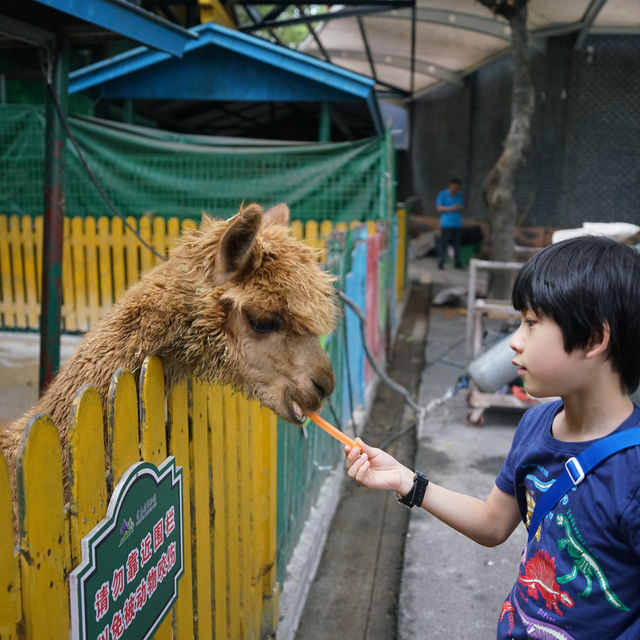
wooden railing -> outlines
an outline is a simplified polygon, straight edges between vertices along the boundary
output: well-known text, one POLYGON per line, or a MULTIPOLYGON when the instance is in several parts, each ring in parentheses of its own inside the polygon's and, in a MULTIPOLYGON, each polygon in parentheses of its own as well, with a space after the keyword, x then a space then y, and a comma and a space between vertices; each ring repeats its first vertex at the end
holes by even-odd
POLYGON ((108 423, 104 431, 102 404, 95 388, 87 386, 80 389, 74 400, 68 439, 70 502, 64 505, 61 448, 57 429, 47 415, 34 416, 23 436, 18 464, 19 545, 15 551, 11 499, 6 462, 0 454, 0 638, 69 638, 69 600, 68 573, 81 562, 80 540, 106 515, 109 486, 140 458, 158 465, 170 454, 182 468, 184 516, 184 574, 180 580, 177 603, 154 636, 160 638, 260 638, 275 632, 278 591, 276 580, 276 416, 228 388, 206 385, 195 380, 175 387, 168 397, 165 424, 165 399, 162 366, 156 357, 147 358, 141 373, 139 403, 132 373, 121 369, 113 378, 107 407, 108 423), (110 475, 105 479, 105 461, 110 475))
MULTIPOLYGON (((62 289, 62 329, 66 332, 85 332, 97 323, 130 285, 139 279, 140 275, 155 266, 161 259, 143 247, 133 234, 127 231, 119 218, 65 217, 64 226, 62 289)), ((37 329, 39 325, 42 241, 42 217, 0 215, 0 327, 8 329, 37 329)), ((139 220, 127 217, 127 221, 160 255, 165 255, 183 232, 196 226, 192 220, 184 220, 143 217, 139 220)), ((310 221, 304 224, 299 221, 292 222, 293 235, 319 248, 324 247, 325 239, 334 227, 330 220, 320 222, 310 221)), ((397 258, 403 267, 396 270, 396 288, 404 290, 405 232, 403 210, 398 219, 403 226, 399 238, 397 258)), ((335 227, 346 231, 348 225, 341 223, 335 227)))

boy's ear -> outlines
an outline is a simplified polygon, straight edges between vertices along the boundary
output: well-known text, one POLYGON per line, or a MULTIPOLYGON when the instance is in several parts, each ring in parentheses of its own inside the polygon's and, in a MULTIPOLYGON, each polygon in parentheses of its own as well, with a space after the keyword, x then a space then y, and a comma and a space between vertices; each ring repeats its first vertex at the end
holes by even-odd
POLYGON ((609 347, 610 337, 610 327, 608 323, 604 322, 599 332, 594 332, 587 347, 586 353, 586 357, 593 358, 602 355, 606 355, 609 347))

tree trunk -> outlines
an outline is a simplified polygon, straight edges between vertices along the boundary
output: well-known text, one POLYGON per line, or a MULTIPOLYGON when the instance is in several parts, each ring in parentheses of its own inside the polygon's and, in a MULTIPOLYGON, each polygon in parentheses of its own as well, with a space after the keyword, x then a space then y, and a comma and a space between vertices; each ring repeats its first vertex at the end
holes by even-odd
MULTIPOLYGON (((489 210, 490 247, 491 260, 508 261, 513 259, 513 255, 517 210, 514 195, 515 180, 517 171, 524 163, 524 154, 530 143, 530 130, 535 101, 534 90, 527 57, 527 6, 524 2, 519 10, 510 12, 507 16, 511 27, 514 61, 512 96, 511 123, 502 154, 485 178, 483 186, 483 195, 489 210)), ((489 284, 489 296, 493 298, 510 299, 512 277, 509 272, 498 271, 491 273, 489 284)))

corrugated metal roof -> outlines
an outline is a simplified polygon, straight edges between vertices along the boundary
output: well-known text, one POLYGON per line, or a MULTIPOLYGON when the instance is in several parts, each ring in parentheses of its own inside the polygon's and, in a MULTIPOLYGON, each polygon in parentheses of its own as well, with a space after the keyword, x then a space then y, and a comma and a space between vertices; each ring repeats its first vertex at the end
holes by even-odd
POLYGON ((104 61, 76 70, 70 74, 69 93, 89 90, 101 98, 124 98, 162 100, 206 100, 211 101, 360 103, 361 116, 370 120, 371 133, 382 135, 384 127, 375 93, 375 82, 370 78, 301 53, 213 23, 208 23, 189 30, 198 38, 186 44, 182 60, 173 59, 167 54, 141 47, 104 61))
MULTIPOLYGON (((503 18, 496 15, 476 0, 415 0, 415 14, 411 7, 369 13, 365 2, 355 17, 353 9, 338 5, 331 7, 329 17, 314 28, 315 36, 307 40, 302 48, 307 53, 376 79, 379 92, 393 94, 399 97, 414 98, 443 84, 461 84, 466 76, 484 64, 508 52, 511 48, 509 23, 503 18), (338 18, 342 14, 349 17, 338 18)), ((528 0, 528 28, 531 36, 530 47, 544 52, 546 37, 567 33, 576 33, 576 48, 582 48, 588 34, 640 34, 640 2, 636 0, 574 0, 570 2, 554 0, 528 0)), ((251 27, 243 26, 244 30, 265 29, 258 21, 251 27)), ((317 24, 322 16, 314 16, 317 24)))

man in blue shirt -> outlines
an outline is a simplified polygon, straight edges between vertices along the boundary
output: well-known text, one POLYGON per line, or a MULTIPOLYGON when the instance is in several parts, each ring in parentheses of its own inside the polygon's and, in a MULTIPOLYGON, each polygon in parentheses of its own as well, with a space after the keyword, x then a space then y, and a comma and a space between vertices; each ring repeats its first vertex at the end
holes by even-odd
POLYGON ((460 179, 452 178, 447 189, 440 191, 436 199, 436 208, 440 215, 440 236, 438 246, 438 268, 443 269, 448 246, 452 245, 454 252, 454 267, 461 268, 460 248, 462 231, 462 213, 464 209, 464 199, 460 191, 460 179))

